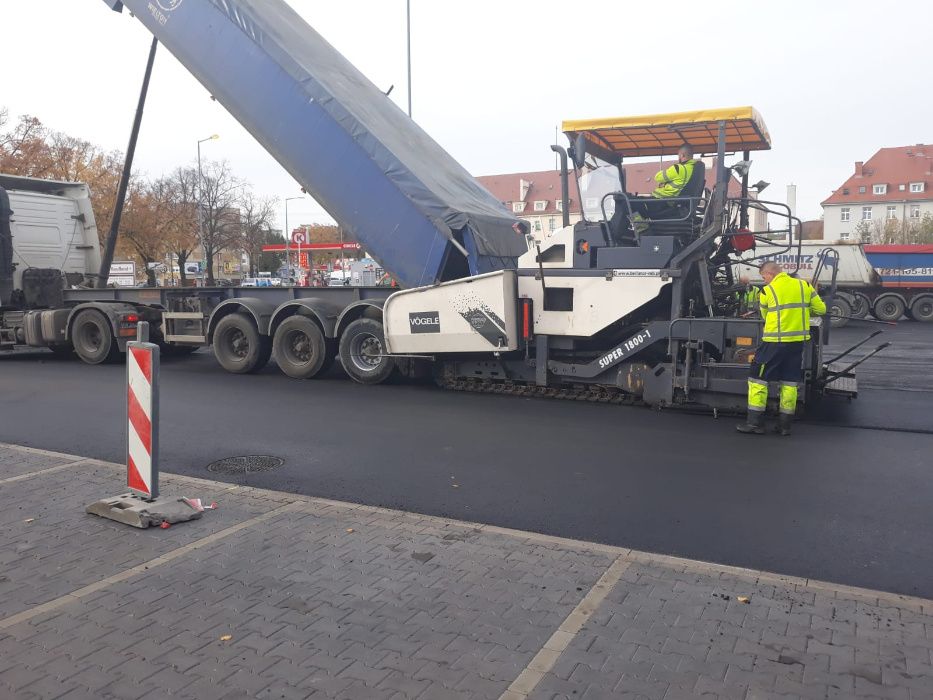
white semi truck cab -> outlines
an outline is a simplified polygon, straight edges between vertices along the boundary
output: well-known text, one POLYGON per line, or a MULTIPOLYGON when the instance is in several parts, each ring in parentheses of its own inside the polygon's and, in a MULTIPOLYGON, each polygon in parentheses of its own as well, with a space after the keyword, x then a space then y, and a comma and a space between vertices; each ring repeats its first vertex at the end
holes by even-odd
POLYGON ((64 182, 6 175, 0 175, 0 349, 8 349, 20 344, 55 347, 64 344, 65 320, 69 312, 63 310, 63 291, 68 288, 92 285, 100 265, 100 246, 88 186, 82 183, 64 182))

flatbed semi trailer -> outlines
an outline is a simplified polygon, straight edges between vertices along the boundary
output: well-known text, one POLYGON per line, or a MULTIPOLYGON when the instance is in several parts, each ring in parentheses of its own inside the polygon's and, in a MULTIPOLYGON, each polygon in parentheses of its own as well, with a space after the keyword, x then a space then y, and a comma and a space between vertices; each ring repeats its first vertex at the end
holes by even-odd
POLYGON ((169 354, 182 353, 210 345, 219 364, 231 373, 255 373, 268 363, 274 347, 277 365, 289 376, 310 379, 330 366, 339 353, 346 371, 356 380, 365 383, 384 377, 396 366, 385 354, 379 334, 371 330, 380 323, 383 304, 394 290, 386 287, 273 287, 255 288, 233 287, 196 288, 129 288, 73 289, 63 292, 63 308, 44 312, 38 325, 64 337, 84 362, 95 363, 116 359, 125 349, 125 341, 135 336, 135 323, 148 320, 154 330, 152 338, 169 354))

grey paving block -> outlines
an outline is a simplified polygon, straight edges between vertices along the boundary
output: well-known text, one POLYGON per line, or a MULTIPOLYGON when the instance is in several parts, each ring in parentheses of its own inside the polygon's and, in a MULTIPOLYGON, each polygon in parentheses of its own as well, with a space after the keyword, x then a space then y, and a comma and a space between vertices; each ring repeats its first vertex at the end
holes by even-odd
MULTIPOLYGON (((221 507, 200 520, 167 529, 139 530, 83 513, 85 504, 118 492, 122 488, 118 472, 106 467, 81 465, 75 473, 61 472, 0 485, 0 566, 5 580, 0 581, 0 618, 48 601, 125 569, 152 559, 171 550, 275 507, 245 494, 233 494, 219 485, 212 490, 205 489, 197 494, 220 503, 221 507)), ((148 596, 162 596, 163 592, 143 588, 137 594, 139 603, 146 603, 148 596)), ((191 488, 173 487, 170 478, 165 478, 163 492, 191 492, 191 488)))

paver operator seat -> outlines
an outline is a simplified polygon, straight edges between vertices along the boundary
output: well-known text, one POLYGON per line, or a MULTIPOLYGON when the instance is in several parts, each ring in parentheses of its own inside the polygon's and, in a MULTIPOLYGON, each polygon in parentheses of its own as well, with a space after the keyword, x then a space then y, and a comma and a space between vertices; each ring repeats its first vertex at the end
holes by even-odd
POLYGON ((608 224, 610 236, 617 245, 637 245, 636 231, 651 235, 690 235, 698 233, 706 200, 705 193, 706 175, 703 160, 696 160, 691 176, 678 197, 668 200, 651 197, 632 197, 623 193, 614 194, 615 210, 608 224), (656 210, 650 219, 632 216, 632 203, 635 199, 649 201, 656 205, 656 210), (668 204, 663 209, 660 204, 668 204))

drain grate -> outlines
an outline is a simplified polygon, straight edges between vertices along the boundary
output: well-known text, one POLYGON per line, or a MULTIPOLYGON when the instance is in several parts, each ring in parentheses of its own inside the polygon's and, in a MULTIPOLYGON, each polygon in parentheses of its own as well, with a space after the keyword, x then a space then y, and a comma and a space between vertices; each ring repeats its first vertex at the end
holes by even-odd
POLYGON ((226 458, 213 462, 207 466, 207 470, 214 473, 229 474, 242 474, 268 471, 276 469, 284 463, 283 459, 277 457, 265 455, 246 455, 226 458))

